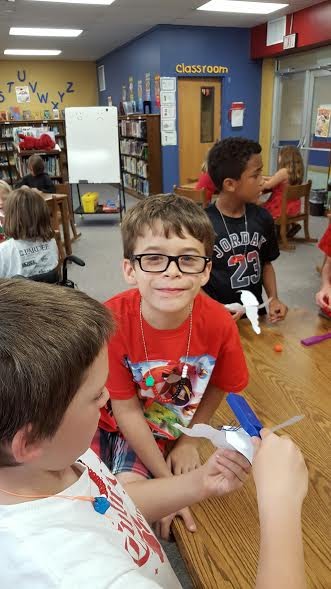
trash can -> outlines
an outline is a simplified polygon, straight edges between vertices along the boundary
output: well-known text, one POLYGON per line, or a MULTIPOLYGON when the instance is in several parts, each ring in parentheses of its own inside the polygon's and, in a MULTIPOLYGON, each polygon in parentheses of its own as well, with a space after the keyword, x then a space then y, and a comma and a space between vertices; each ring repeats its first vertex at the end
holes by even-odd
POLYGON ((326 197, 327 199, 327 190, 323 189, 312 189, 310 194, 309 201, 310 215, 315 216, 324 216, 326 197))

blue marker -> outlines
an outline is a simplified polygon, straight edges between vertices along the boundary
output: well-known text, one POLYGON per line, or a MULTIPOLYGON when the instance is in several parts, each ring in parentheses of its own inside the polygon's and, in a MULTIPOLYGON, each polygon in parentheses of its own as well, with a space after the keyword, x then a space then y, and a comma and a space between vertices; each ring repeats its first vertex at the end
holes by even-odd
POLYGON ((260 431, 263 427, 263 426, 244 398, 240 395, 233 393, 229 393, 226 398, 226 400, 241 426, 250 436, 256 436, 260 437, 260 431))

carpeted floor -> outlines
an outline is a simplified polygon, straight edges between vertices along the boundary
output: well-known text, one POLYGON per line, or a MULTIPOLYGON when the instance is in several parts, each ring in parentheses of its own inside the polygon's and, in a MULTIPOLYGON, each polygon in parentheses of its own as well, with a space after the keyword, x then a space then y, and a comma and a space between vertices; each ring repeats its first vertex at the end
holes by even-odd
MULTIPOLYGON (((86 267, 82 268, 71 266, 69 270, 69 277, 77 282, 79 288, 100 301, 105 300, 127 288, 121 273, 122 250, 118 215, 112 216, 86 216, 82 219, 76 215, 77 227, 82 234, 79 240, 73 243, 73 253, 82 258, 86 263, 86 267)), ((320 279, 316 271, 316 265, 321 263, 323 257, 315 244, 304 244, 297 244, 296 250, 292 252, 281 252, 280 256, 274 265, 276 271, 279 296, 289 307, 305 307, 316 313, 316 307, 314 303, 314 295, 318 288, 320 279)), ((176 573, 184 589, 191 589, 192 585, 183 562, 179 554, 175 542, 164 543, 165 549, 176 573)), ((311 237, 320 238, 327 225, 326 219, 319 217, 311 217, 310 227, 311 237)), ((100 191, 98 187, 86 187, 86 191, 94 189, 99 190, 102 201, 113 194, 113 189, 104 189, 100 191)), ((127 207, 133 206, 136 202, 134 198, 127 197, 127 207)), ((74 204, 77 205, 77 195, 74 195, 74 204)))

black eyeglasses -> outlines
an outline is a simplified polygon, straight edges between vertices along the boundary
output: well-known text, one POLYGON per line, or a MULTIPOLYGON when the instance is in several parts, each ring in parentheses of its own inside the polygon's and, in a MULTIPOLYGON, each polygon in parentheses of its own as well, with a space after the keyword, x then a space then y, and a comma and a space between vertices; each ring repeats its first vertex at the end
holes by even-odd
POLYGON ((138 254, 131 257, 131 262, 138 261, 141 271, 159 273, 166 271, 171 263, 171 262, 175 262, 180 272, 187 274, 198 274, 203 272, 208 264, 211 260, 211 257, 190 255, 185 254, 177 256, 170 256, 162 254, 154 254, 138 254))

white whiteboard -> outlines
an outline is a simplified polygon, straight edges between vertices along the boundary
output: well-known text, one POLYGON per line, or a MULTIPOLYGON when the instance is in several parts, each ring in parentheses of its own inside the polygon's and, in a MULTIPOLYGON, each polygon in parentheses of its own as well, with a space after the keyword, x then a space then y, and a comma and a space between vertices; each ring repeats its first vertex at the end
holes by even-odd
POLYGON ((75 184, 80 182, 97 183, 120 183, 120 166, 118 136, 118 116, 116 107, 71 107, 65 109, 66 135, 69 178, 69 182, 75 184))

